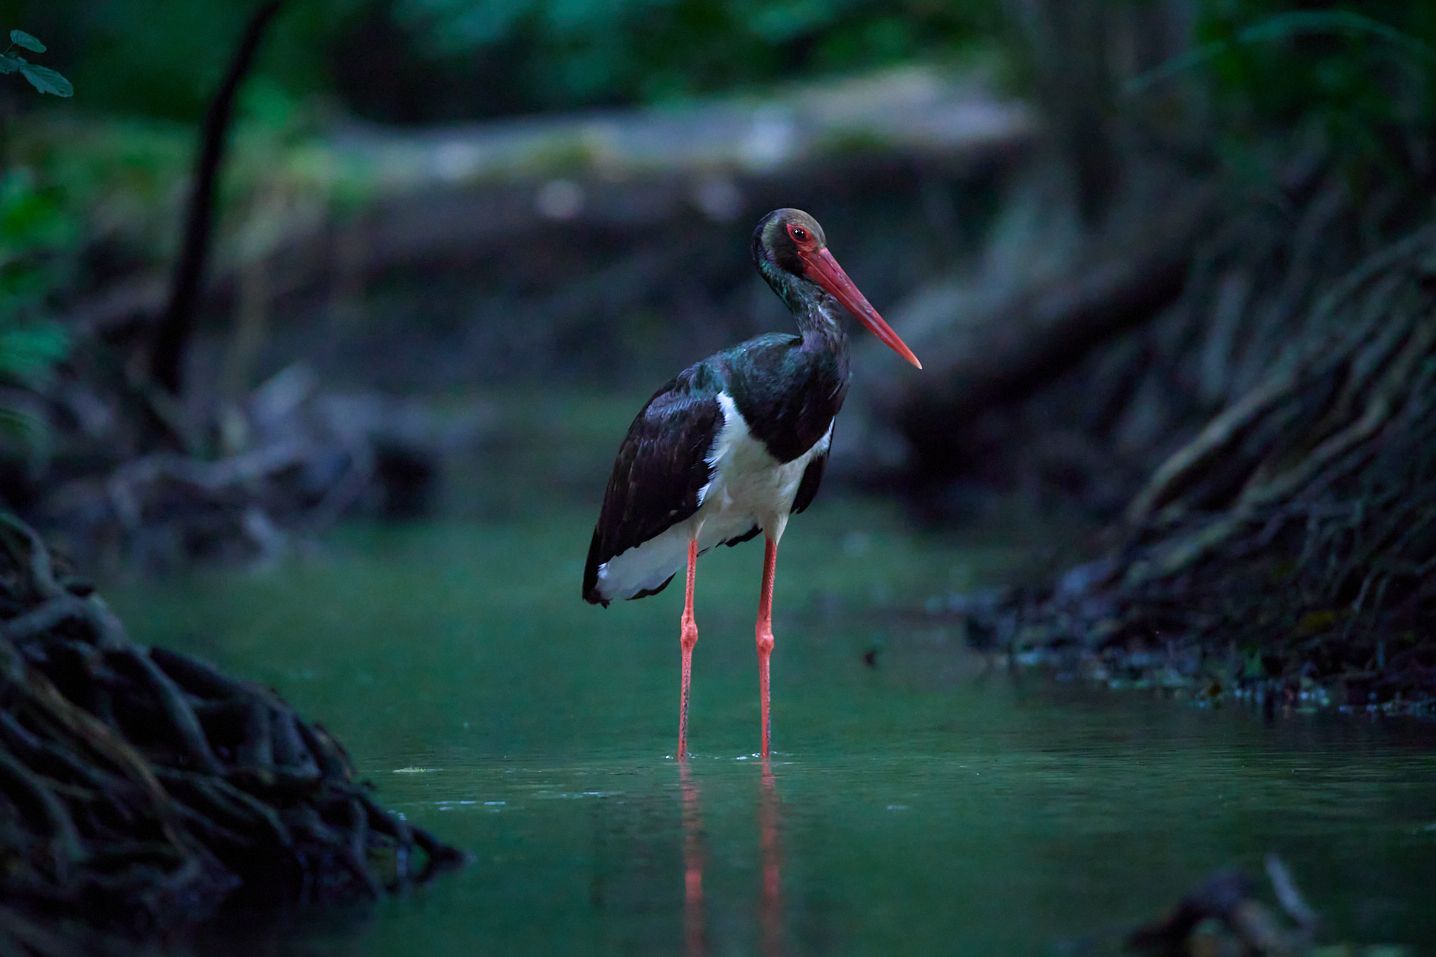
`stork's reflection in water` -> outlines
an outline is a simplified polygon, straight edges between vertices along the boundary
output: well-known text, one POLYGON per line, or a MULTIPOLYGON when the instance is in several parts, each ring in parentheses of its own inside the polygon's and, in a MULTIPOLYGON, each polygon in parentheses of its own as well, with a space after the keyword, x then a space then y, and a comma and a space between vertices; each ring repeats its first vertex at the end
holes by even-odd
POLYGON ((765 759, 761 770, 758 818, 762 878, 759 908, 762 953, 769 956, 781 954, 783 934, 781 816, 775 781, 769 762, 765 759))
MULTIPOLYGON (((781 806, 771 765, 764 759, 760 775, 757 814, 760 879, 758 889, 758 923, 761 953, 774 957, 783 953, 784 921, 782 894, 782 875, 781 806)), ((684 886, 685 890, 684 921, 685 953, 690 957, 701 957, 709 952, 708 917, 704 894, 704 873, 709 858, 703 822, 701 789, 686 762, 679 765, 682 806, 684 886)))
POLYGON ((684 926, 686 953, 690 957, 698 957, 707 953, 707 934, 703 893, 703 877, 707 855, 704 843, 700 790, 686 761, 679 765, 682 800, 683 856, 685 895, 684 926))

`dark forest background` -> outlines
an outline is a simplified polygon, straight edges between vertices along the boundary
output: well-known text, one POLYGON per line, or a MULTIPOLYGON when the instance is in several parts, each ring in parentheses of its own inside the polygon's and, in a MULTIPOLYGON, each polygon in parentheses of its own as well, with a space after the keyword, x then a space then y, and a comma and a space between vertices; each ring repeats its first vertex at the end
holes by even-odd
MULTIPOLYGON (((843 616, 863 646, 847 661, 874 690, 883 757, 903 758, 895 715, 950 678, 945 664, 917 683, 884 671, 885 635, 957 634, 989 664, 1047 664, 1109 686, 1301 711, 1431 713, 1436 690, 1436 11, 1431 0, 248 0, 0 1, 0 157, 0 951, 73 953, 81 925, 145 938, 194 921, 239 890, 291 901, 380 897, 465 856, 377 805, 341 745, 270 691, 174 649, 136 645, 95 589, 131 594, 137 634, 175 635, 180 610, 234 608, 231 620, 178 643, 307 695, 329 687, 328 710, 374 737, 405 737, 394 773, 468 754, 483 714, 501 768, 582 747, 620 727, 635 767, 662 770, 640 719, 578 712, 657 679, 657 660, 583 634, 578 573, 607 458, 641 399, 689 361, 790 320, 748 261, 749 231, 768 209, 796 205, 821 219, 835 255, 926 366, 917 374, 863 334, 823 493, 852 568, 881 554, 890 576, 949 583, 911 609, 878 589, 855 600, 826 566, 811 573, 814 631, 843 616), (281 566, 294 608, 234 587, 241 569, 299 553, 316 561, 281 566), (373 581, 304 576, 315 568, 368 568, 373 581), (479 565, 512 540, 504 575, 479 565), (324 686, 303 662, 340 661, 324 686), (391 600, 365 622, 364 591, 391 600), (374 562, 323 564, 348 547, 374 562)), ((1200 805, 1255 841, 1318 844, 1273 795, 1363 820, 1332 880, 1364 893, 1417 872, 1425 817, 1371 802, 1381 728, 1297 729, 1305 747, 1337 750, 1287 767, 1264 736, 1248 751, 1154 737, 1145 716, 1121 727, 1074 722, 1072 766, 1043 739, 1037 767, 1043 819, 1059 772, 1081 816, 1034 859, 1066 883, 1024 912, 1038 918, 1082 879, 1106 904, 1143 883, 1114 837, 1132 801, 1115 761, 1200 805), (1248 804, 1223 775, 1248 762, 1266 775, 1248 804), (1123 790, 1116 814, 1094 799, 1083 772, 1123 790), (1098 736, 1145 749, 1102 752, 1098 736), (1172 746, 1180 765, 1146 759, 1172 746)), ((1253 917, 1250 880, 1222 871, 1186 898, 1148 943, 1174 949, 1219 916, 1242 952, 1300 953, 1317 926, 1279 859, 1266 867, 1294 932, 1253 917)), ((629 804, 583 784, 591 824, 616 813, 623 835, 603 854, 664 861, 649 833, 659 805, 629 804)), ((1039 709, 1013 669, 1014 710, 972 730, 945 714, 920 732, 977 736, 1006 760, 1039 709)), ((670 834, 701 906, 703 821, 682 764, 670 834)), ((765 741, 758 820, 765 923, 779 891, 779 812, 765 741)), ((834 791, 828 764, 783 763, 789 795, 834 791)), ((1167 856, 1189 830, 1136 826, 1142 855, 1167 856)), ((874 859, 853 874, 864 907, 896 919, 870 891, 874 859)), ((1385 922, 1396 905, 1354 893, 1349 906, 1385 922)), ((983 889, 1009 876, 976 854, 983 889)), ((914 782, 941 761, 914 751, 914 782)), ((1419 804, 1411 775, 1391 799, 1419 804)))
POLYGON ((252 558, 360 509, 399 515, 429 508, 446 453, 494 429, 489 398, 506 391, 612 395, 783 319, 752 278, 743 252, 750 223, 774 205, 804 206, 822 217, 844 262, 929 366, 923 378, 873 376, 855 391, 836 464, 836 481, 904 489, 925 519, 956 527, 1012 503, 1092 529, 1032 572, 1033 587, 957 602, 978 644, 1129 649, 1170 633, 1271 651, 1266 670, 1391 675, 1391 641, 1413 656, 1385 696, 1424 684, 1436 535, 1430 475, 1432 102, 1436 94, 1436 8, 1420 2, 1343 3, 1217 0, 716 3, 670 0, 464 3, 453 0, 44 3, 7 3, 5 17, 49 47, 31 55, 73 82, 73 99, 37 92, 15 72, 0 90, 0 430, 0 496, 86 563, 163 567, 185 555, 252 558))

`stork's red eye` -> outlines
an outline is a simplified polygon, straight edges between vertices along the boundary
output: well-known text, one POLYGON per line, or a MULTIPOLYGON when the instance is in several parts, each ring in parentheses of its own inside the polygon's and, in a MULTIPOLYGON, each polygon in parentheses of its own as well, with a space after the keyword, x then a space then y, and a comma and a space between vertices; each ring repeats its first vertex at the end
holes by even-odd
POLYGON ((808 242, 809 234, 803 227, 789 224, 788 229, 789 233, 795 242, 802 243, 808 242))

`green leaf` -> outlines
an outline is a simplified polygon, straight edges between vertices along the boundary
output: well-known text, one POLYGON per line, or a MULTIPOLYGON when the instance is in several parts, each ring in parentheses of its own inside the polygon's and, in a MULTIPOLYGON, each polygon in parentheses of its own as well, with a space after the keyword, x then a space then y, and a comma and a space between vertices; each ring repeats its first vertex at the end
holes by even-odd
POLYGON ((10 32, 10 40, 17 46, 38 53, 46 52, 47 47, 37 38, 22 30, 15 29, 10 32))
POLYGON ((0 75, 13 73, 20 69, 27 62, 23 57, 7 54, 0 54, 0 75))
POLYGON ((20 71, 31 84, 41 93, 48 93, 61 97, 73 97, 73 87, 69 80, 57 72, 48 68, 26 63, 20 66, 20 71))

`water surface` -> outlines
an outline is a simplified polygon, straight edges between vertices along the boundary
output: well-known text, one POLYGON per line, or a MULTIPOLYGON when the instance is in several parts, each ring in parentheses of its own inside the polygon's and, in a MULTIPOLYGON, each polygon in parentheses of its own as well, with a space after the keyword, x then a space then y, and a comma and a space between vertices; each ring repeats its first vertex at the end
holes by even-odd
MULTIPOLYGON (((791 525, 780 557, 775 613, 773 761, 757 761, 756 664, 752 633, 762 547, 722 549, 700 563, 689 767, 674 763, 680 592, 600 610, 579 601, 580 568, 606 466, 586 424, 540 447, 516 430, 437 521, 403 526, 349 525, 315 554, 260 571, 204 570, 156 584, 116 584, 107 590, 139 640, 174 645, 271 684, 344 740, 385 803, 474 853, 473 865, 413 894, 366 909, 224 928, 237 953, 382 955, 512 953, 822 954, 1110 952, 1125 929, 1160 914, 1213 868, 1238 863, 1258 874, 1266 852, 1282 854, 1329 927, 1328 938, 1435 951, 1436 726, 1335 715, 1287 715, 1269 723, 1253 713, 1084 689, 992 665, 964 651, 945 629, 893 611, 987 579, 1013 557, 1011 543, 916 530, 893 503, 828 494, 791 525)), ((600 407, 601 433, 616 441, 624 421, 600 407)))

